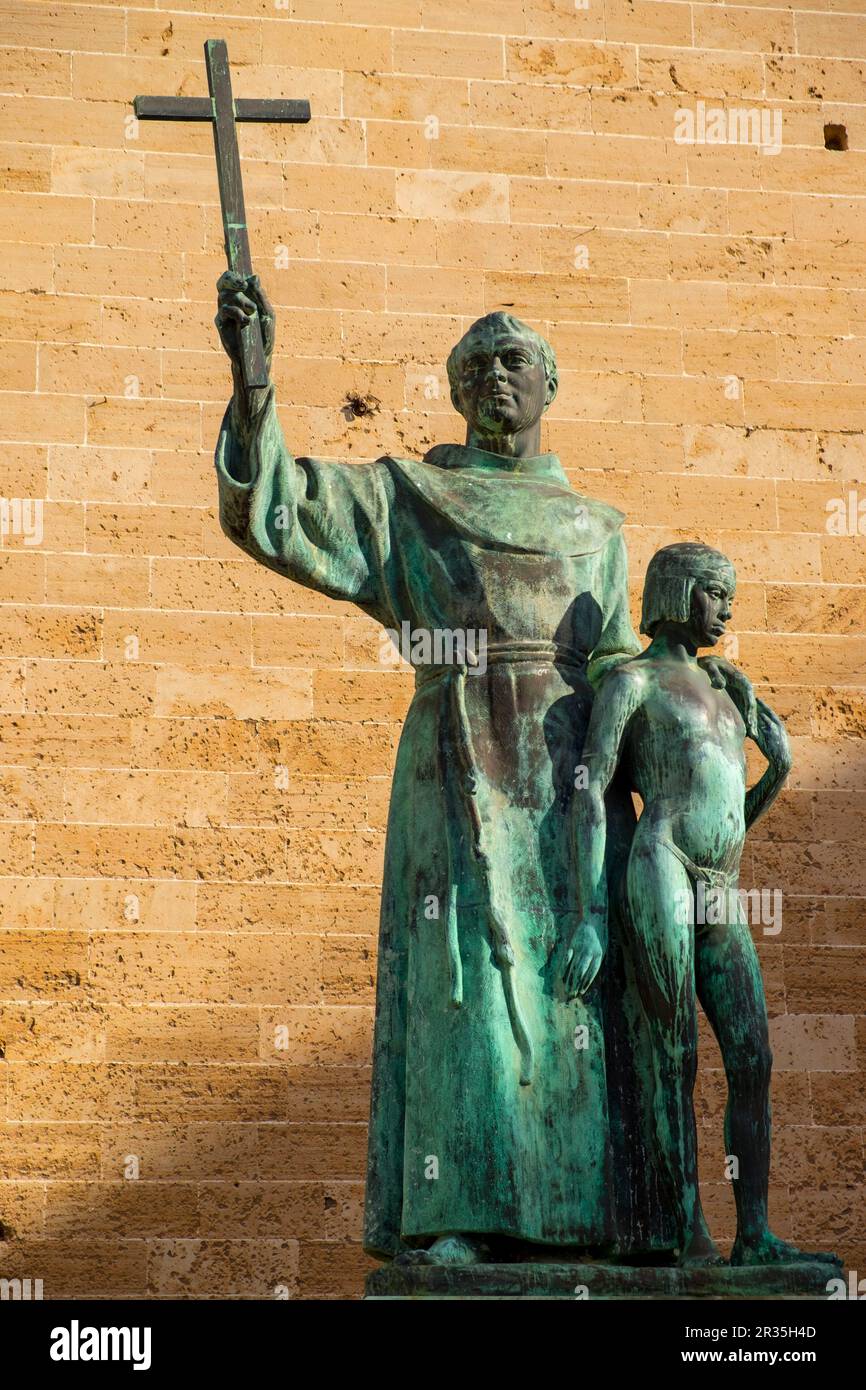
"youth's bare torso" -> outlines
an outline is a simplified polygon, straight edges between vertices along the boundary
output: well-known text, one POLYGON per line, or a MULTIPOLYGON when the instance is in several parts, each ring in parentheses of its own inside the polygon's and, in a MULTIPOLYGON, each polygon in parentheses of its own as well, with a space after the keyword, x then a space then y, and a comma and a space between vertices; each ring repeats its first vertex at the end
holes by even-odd
POLYGON ((642 702, 628 723, 623 760, 645 805, 640 820, 640 841, 647 836, 670 838, 697 866, 729 870, 738 863, 745 836, 745 723, 726 690, 714 689, 705 673, 678 660, 637 659, 627 664, 639 677, 644 688, 642 702))

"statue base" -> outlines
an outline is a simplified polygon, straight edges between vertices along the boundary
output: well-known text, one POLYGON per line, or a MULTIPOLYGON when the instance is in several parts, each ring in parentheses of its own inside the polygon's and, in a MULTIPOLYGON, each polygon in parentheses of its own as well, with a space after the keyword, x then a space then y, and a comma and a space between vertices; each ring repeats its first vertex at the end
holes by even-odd
POLYGON ((568 1263, 539 1261, 457 1267, 387 1264, 367 1275, 364 1299, 490 1299, 646 1300, 827 1299, 827 1281, 839 1275, 839 1267, 815 1261, 762 1266, 683 1269, 672 1266, 630 1266, 590 1262, 568 1263))

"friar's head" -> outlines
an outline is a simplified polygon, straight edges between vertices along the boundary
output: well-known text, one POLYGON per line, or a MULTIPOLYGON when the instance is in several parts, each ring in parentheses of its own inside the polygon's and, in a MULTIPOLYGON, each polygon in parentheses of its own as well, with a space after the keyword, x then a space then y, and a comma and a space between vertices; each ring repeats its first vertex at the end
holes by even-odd
POLYGON ((666 546, 654 554, 648 566, 643 593, 641 632, 653 638, 662 624, 672 624, 684 629, 697 647, 713 646, 724 636, 726 624, 729 620, 736 584, 735 570, 730 560, 720 552, 702 543, 684 542, 666 546))
POLYGON ((496 311, 477 320, 453 348, 447 360, 447 369, 453 405, 467 421, 468 439, 494 441, 499 437, 524 435, 533 430, 556 395, 558 382, 555 355, 548 342, 530 327, 511 315, 496 311))

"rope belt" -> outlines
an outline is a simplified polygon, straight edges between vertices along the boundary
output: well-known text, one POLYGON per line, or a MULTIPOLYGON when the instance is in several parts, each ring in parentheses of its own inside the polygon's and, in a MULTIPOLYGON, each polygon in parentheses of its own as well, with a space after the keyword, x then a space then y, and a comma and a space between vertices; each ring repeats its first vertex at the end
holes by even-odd
MULTIPOLYGON (((460 807, 469 824, 471 848, 482 879, 495 961, 499 967, 512 1034, 520 1056, 520 1084, 531 1084, 534 1067, 533 1044, 520 1003, 515 980, 515 955, 504 914, 497 901, 482 815, 477 798, 479 774, 466 707, 466 682, 469 669, 479 663, 476 655, 467 651, 465 664, 416 667, 416 688, 444 678, 448 680, 445 716, 440 722, 439 751, 441 785, 446 788, 449 784, 449 734, 460 765, 460 807)), ((516 641, 489 644, 485 655, 488 665, 525 663, 542 666, 564 665, 580 672, 586 667, 586 654, 554 642, 516 641)), ((457 826, 446 815, 449 884, 447 898, 446 939, 451 1007, 460 1008, 463 1001, 463 981, 457 915, 457 826)))
MULTIPOLYGON (((581 670, 586 668, 587 654, 565 644, 549 641, 516 641, 488 643, 485 653, 487 665, 524 663, 543 665, 561 665, 581 670)), ((475 651, 466 650, 466 661, 441 664, 429 663, 415 667, 416 689, 444 676, 467 671, 480 665, 475 651)), ((473 679, 479 679, 478 675, 473 672, 473 679)))

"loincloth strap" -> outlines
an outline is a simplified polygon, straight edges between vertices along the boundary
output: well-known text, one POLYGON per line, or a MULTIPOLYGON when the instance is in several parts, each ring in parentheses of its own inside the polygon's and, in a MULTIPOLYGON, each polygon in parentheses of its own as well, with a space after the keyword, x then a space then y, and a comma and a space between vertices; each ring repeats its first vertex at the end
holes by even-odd
POLYGON ((692 879, 703 881, 711 888, 726 889, 736 885, 737 877, 737 870, 733 868, 714 868, 697 866, 669 837, 661 837, 660 842, 681 862, 692 879))

